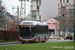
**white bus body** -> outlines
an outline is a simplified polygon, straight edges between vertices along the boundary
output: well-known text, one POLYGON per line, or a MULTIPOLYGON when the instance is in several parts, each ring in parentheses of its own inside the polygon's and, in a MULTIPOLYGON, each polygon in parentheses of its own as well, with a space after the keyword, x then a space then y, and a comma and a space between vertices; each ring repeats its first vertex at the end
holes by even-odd
POLYGON ((48 35, 48 24, 46 22, 42 22, 41 24, 41 22, 31 21, 22 21, 19 26, 19 41, 23 42, 21 43, 28 42, 46 42, 44 41, 48 40, 49 36, 48 35))

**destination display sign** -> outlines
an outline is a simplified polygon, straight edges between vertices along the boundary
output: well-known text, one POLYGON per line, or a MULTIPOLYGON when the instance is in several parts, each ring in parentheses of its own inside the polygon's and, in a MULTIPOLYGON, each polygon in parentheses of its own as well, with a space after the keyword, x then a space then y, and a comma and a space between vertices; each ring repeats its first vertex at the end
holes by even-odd
POLYGON ((26 27, 33 27, 31 26, 21 26, 23 25, 20 26, 21 28, 26 27))

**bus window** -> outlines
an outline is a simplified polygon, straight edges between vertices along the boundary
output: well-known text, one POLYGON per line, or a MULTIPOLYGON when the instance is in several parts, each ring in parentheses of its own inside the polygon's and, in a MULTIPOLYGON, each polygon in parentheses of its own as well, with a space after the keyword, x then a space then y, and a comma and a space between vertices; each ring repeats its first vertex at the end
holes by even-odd
POLYGON ((46 26, 39 26, 37 29, 38 34, 43 34, 48 33, 48 27, 46 26))
POLYGON ((25 27, 21 28, 20 26, 19 32, 20 36, 34 36, 36 33, 36 27, 25 27))

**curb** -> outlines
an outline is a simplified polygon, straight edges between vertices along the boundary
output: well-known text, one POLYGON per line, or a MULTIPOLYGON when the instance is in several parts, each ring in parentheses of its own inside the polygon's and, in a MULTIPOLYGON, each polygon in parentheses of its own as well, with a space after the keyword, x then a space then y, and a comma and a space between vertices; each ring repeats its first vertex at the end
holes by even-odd
POLYGON ((60 40, 60 38, 50 38, 48 39, 53 39, 60 40))
POLYGON ((0 43, 0 45, 7 44, 14 44, 20 42, 18 41, 14 42, 8 42, 0 43))

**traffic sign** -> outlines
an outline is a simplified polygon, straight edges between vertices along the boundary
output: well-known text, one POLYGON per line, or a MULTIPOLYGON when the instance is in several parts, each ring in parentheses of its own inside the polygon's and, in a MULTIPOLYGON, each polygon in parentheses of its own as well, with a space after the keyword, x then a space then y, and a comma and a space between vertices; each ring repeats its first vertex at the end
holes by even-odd
POLYGON ((68 32, 68 30, 65 31, 68 32))

